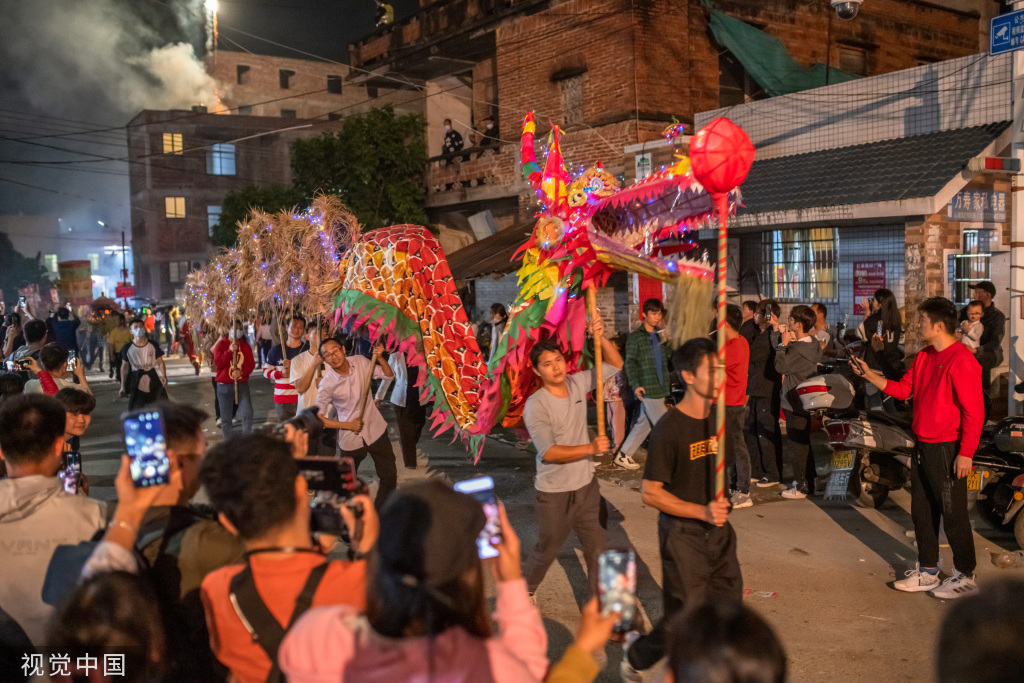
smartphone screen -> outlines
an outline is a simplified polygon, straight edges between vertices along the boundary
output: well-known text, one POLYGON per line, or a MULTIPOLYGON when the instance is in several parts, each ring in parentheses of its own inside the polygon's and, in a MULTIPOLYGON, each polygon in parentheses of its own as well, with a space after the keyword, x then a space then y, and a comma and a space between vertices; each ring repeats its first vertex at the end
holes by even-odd
POLYGON ((628 630, 633 620, 636 604, 636 563, 634 550, 607 550, 599 556, 599 593, 603 615, 619 611, 622 615, 622 620, 616 624, 615 629, 619 631, 628 630))
POLYGON ((501 532, 497 501, 494 494, 494 481, 489 475, 459 482, 454 485, 455 490, 470 495, 482 505, 486 518, 485 525, 477 540, 479 558, 484 559, 497 557, 498 553, 492 542, 498 542, 501 538, 501 532))
POLYGON ((77 357, 77 352, 74 350, 70 350, 68 358, 67 369, 69 372, 73 372, 75 369, 77 357))
POLYGON ((26 300, 26 297, 24 296, 20 296, 19 299, 19 303, 24 304, 26 300))
POLYGON ((63 480, 65 491, 72 494, 77 494, 81 471, 81 460, 80 453, 74 452, 70 452, 66 454, 66 463, 60 474, 63 480))
POLYGON ((162 416, 159 411, 151 410, 124 415, 123 422, 127 452, 130 457, 130 471, 135 487, 146 487, 163 484, 169 482, 169 460, 167 455, 162 416))

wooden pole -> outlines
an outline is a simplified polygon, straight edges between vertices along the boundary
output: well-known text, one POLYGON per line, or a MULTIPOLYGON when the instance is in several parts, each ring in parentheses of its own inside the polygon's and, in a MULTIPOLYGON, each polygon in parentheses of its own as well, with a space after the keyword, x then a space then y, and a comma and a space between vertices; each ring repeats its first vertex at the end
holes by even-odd
POLYGON ((375 368, 378 362, 380 356, 378 353, 374 353, 371 360, 371 365, 364 383, 358 415, 362 419, 371 386, 371 382, 375 368))
POLYGON ((715 469, 715 482, 716 500, 722 500, 725 494, 724 475, 725 452, 724 439, 726 406, 724 386, 725 378, 725 338, 724 327, 726 323, 727 243, 727 221, 729 197, 727 193, 719 193, 714 195, 719 222, 717 275, 718 281, 717 324, 717 355, 718 359, 715 384, 717 439, 717 449, 715 469))
MULTIPOLYGON (((603 357, 601 339, 594 335, 596 385, 595 390, 595 395, 597 406, 597 420, 598 436, 606 437, 604 400, 603 395, 603 357)), ((596 287, 592 284, 587 290, 587 302, 591 324, 599 318, 596 303, 596 287)))

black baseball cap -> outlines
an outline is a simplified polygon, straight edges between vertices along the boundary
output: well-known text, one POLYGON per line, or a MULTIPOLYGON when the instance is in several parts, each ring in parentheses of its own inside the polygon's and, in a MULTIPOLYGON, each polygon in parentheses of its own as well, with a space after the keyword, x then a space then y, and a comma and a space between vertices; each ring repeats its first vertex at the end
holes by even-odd
POLYGON ((980 289, 987 292, 994 297, 996 294, 996 289, 991 281, 981 281, 983 282, 978 282, 971 285, 971 289, 980 289))
POLYGON ((389 498, 380 515, 380 532, 377 544, 378 559, 381 570, 401 574, 408 585, 423 585, 429 588, 439 587, 457 578, 479 561, 476 540, 486 521, 482 506, 471 496, 457 491, 441 480, 435 478, 397 490, 389 498))

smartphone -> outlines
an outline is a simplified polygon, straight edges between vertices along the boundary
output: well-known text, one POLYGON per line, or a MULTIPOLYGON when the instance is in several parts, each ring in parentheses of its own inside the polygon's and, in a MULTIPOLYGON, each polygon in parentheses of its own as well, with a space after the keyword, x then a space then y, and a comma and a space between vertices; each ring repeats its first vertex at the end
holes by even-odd
POLYGON ((24 304, 26 301, 26 297, 24 296, 19 296, 19 304, 24 304))
POLYGON ((493 544, 501 541, 501 528, 497 501, 494 494, 494 481, 489 475, 462 481, 454 485, 455 490, 470 495, 482 505, 487 520, 477 539, 478 554, 481 559, 497 557, 498 552, 493 544))
POLYGON ((65 465, 60 474, 63 480, 64 488, 66 492, 73 494, 78 494, 81 472, 81 457, 79 452, 70 452, 65 455, 65 465))
POLYGON ((767 309, 766 310, 766 321, 770 323, 772 319, 772 313, 770 308, 769 308, 767 309))
POLYGON ((130 460, 130 472, 134 485, 140 488, 169 483, 169 465, 162 413, 158 410, 150 409, 135 412, 122 416, 126 447, 130 460))
POLYGON ((618 632, 630 630, 634 617, 636 608, 636 562, 634 550, 613 549, 606 551, 599 556, 598 579, 602 614, 607 615, 614 612, 620 612, 623 618, 613 628, 618 632))
POLYGON ((77 352, 74 350, 69 350, 69 353, 67 367, 67 371, 74 372, 76 364, 77 358, 77 352))

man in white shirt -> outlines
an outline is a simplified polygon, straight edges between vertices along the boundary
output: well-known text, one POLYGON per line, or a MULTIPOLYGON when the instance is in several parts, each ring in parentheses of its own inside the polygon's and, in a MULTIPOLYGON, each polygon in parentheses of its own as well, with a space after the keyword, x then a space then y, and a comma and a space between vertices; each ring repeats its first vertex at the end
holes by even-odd
POLYGON ((321 337, 319 329, 315 326, 310 328, 308 348, 290 360, 290 372, 287 378, 288 383, 294 386, 299 395, 298 400, 298 409, 302 410, 315 406, 320 380, 316 375, 316 370, 322 366, 322 359, 319 353, 319 348, 321 337))
POLYGON ((376 508, 380 509, 388 496, 397 486, 397 472, 395 454, 387 432, 387 424, 372 399, 366 401, 361 415, 359 410, 369 372, 377 379, 392 378, 394 374, 383 355, 384 347, 378 343, 372 349, 378 356, 377 366, 371 367, 370 360, 362 356, 348 357, 339 340, 332 338, 322 341, 319 347, 320 355, 329 367, 320 383, 316 403, 320 410, 319 416, 326 428, 338 428, 338 456, 354 457, 356 471, 367 454, 372 458, 380 481, 375 501, 376 508), (325 418, 328 408, 333 405, 338 419, 325 418))

